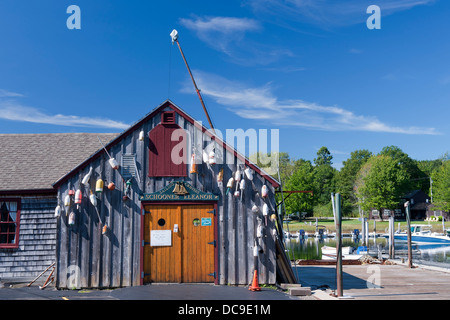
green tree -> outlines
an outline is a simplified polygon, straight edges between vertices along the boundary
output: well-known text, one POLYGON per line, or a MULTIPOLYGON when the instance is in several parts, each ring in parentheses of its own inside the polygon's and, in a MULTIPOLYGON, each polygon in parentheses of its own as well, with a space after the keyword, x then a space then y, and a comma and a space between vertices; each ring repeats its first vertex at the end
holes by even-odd
POLYGON ((369 151, 365 149, 363 150, 357 150, 352 152, 350 158, 343 162, 343 166, 340 171, 336 175, 336 191, 340 193, 342 197, 343 203, 343 213, 346 214, 350 213, 357 204, 357 199, 354 190, 354 186, 357 174, 361 168, 368 160, 373 154, 369 151))
POLYGON ((327 147, 323 146, 318 150, 317 154, 317 158, 314 159, 314 163, 316 166, 325 165, 332 165, 332 161, 333 157, 327 147))
POLYGON ((433 202, 437 210, 450 211, 450 161, 444 161, 440 167, 432 173, 433 187, 433 202))
MULTIPOLYGON (((290 178, 285 185, 284 191, 313 191, 314 173, 314 169, 310 161, 300 159, 296 161, 296 169, 290 178)), ((290 195, 285 201, 286 211, 287 213, 304 212, 312 212, 314 203, 313 198, 310 193, 295 193, 290 195)), ((285 199, 288 195, 289 194, 285 194, 285 199)))
POLYGON ((383 209, 393 209, 399 204, 400 198, 406 191, 409 179, 408 174, 403 166, 395 159, 386 155, 379 155, 372 157, 363 165, 358 174, 356 181, 356 193, 360 204, 363 210, 368 211, 373 208, 379 210, 380 214, 383 209))
POLYGON ((408 174, 409 181, 407 183, 406 191, 421 189, 425 192, 428 192, 429 186, 428 180, 426 179, 427 175, 423 172, 419 168, 416 161, 410 158, 409 155, 402 151, 399 147, 395 146, 385 146, 378 155, 384 155, 389 156, 396 161, 399 165, 405 169, 408 174))

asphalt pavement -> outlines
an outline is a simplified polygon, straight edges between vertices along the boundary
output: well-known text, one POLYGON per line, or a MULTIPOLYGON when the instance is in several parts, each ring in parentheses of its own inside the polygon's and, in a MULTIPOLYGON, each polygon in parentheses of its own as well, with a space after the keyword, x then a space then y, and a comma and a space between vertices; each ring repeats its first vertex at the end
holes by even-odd
POLYGON ((83 290, 59 290, 50 286, 41 290, 38 285, 33 285, 29 287, 25 285, 20 285, 6 286, 0 289, 0 300, 159 300, 224 300, 233 301, 238 300, 251 300, 255 301, 268 300, 289 300, 293 301, 315 299, 312 296, 300 297, 290 295, 284 291, 271 288, 264 288, 260 291, 249 291, 248 287, 238 286, 228 286, 222 285, 218 286, 211 284, 150 284, 141 286, 100 290, 96 289, 92 290, 87 289, 83 290))

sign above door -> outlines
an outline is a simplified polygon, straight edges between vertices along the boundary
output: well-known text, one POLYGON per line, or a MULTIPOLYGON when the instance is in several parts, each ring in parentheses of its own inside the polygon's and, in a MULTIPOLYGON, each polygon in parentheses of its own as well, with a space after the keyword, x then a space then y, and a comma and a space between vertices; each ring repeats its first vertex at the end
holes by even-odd
POLYGON ((206 193, 199 190, 195 188, 187 182, 181 181, 173 181, 168 185, 160 190, 154 193, 147 193, 140 196, 140 201, 219 201, 219 196, 211 193, 206 193))

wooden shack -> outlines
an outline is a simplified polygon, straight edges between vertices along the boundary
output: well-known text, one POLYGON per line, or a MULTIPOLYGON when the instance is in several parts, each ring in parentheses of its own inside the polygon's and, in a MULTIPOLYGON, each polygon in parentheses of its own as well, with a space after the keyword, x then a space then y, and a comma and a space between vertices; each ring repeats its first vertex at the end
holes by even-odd
POLYGON ((60 288, 104 288, 134 286, 156 282, 211 282, 217 284, 249 285, 254 274, 256 256, 259 284, 275 284, 277 275, 275 222, 269 217, 276 212, 275 191, 279 183, 195 120, 171 101, 166 101, 103 147, 98 143, 98 150, 55 183, 58 202, 62 207, 62 213, 57 222, 56 269, 56 285, 60 288), (230 191, 226 185, 230 178, 235 178, 237 169, 242 173, 239 178, 246 181, 243 191, 235 182, 230 191), (243 172, 246 168, 251 169, 252 179, 243 172), (266 198, 262 196, 263 185, 268 192, 266 198), (240 192, 239 196, 234 195, 237 187, 240 192), (112 159, 119 165, 114 169, 112 159), (64 203, 69 198, 70 204, 64 203))

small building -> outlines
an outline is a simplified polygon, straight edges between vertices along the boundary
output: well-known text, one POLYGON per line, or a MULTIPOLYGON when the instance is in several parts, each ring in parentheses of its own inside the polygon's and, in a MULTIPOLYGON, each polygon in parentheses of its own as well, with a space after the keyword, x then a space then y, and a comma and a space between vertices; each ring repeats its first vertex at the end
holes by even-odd
POLYGON ((78 165, 97 149, 97 135, 106 141, 113 139, 118 134, 63 133, 65 134, 0 134, 0 145, 1 151, 0 160, 0 282, 22 282, 32 280, 55 261, 56 237, 56 231, 57 221, 54 215, 57 204, 56 191, 51 185, 57 180, 78 165))
POLYGON ((424 220, 428 216, 430 216, 429 212, 429 208, 431 205, 431 199, 426 193, 419 189, 409 192, 400 198, 403 200, 401 201, 396 208, 390 209, 382 209, 382 217, 380 218, 379 210, 374 209, 370 212, 369 217, 370 219, 388 219, 394 213, 395 219, 402 220, 406 219, 406 210, 404 206, 404 202, 410 201, 410 211, 412 220, 424 220))
POLYGON ((275 284, 277 277, 277 239, 275 222, 270 216, 276 213, 275 190, 280 183, 197 122, 179 107, 170 101, 166 101, 102 147, 96 142, 97 150, 59 178, 53 185, 57 193, 56 201, 63 211, 57 220, 56 271, 56 285, 60 288, 104 288, 134 286, 156 282, 211 282, 216 284, 247 285, 251 283, 256 262, 259 284, 275 284), (231 177, 246 182, 242 186, 235 182, 230 191, 227 185, 231 177))

